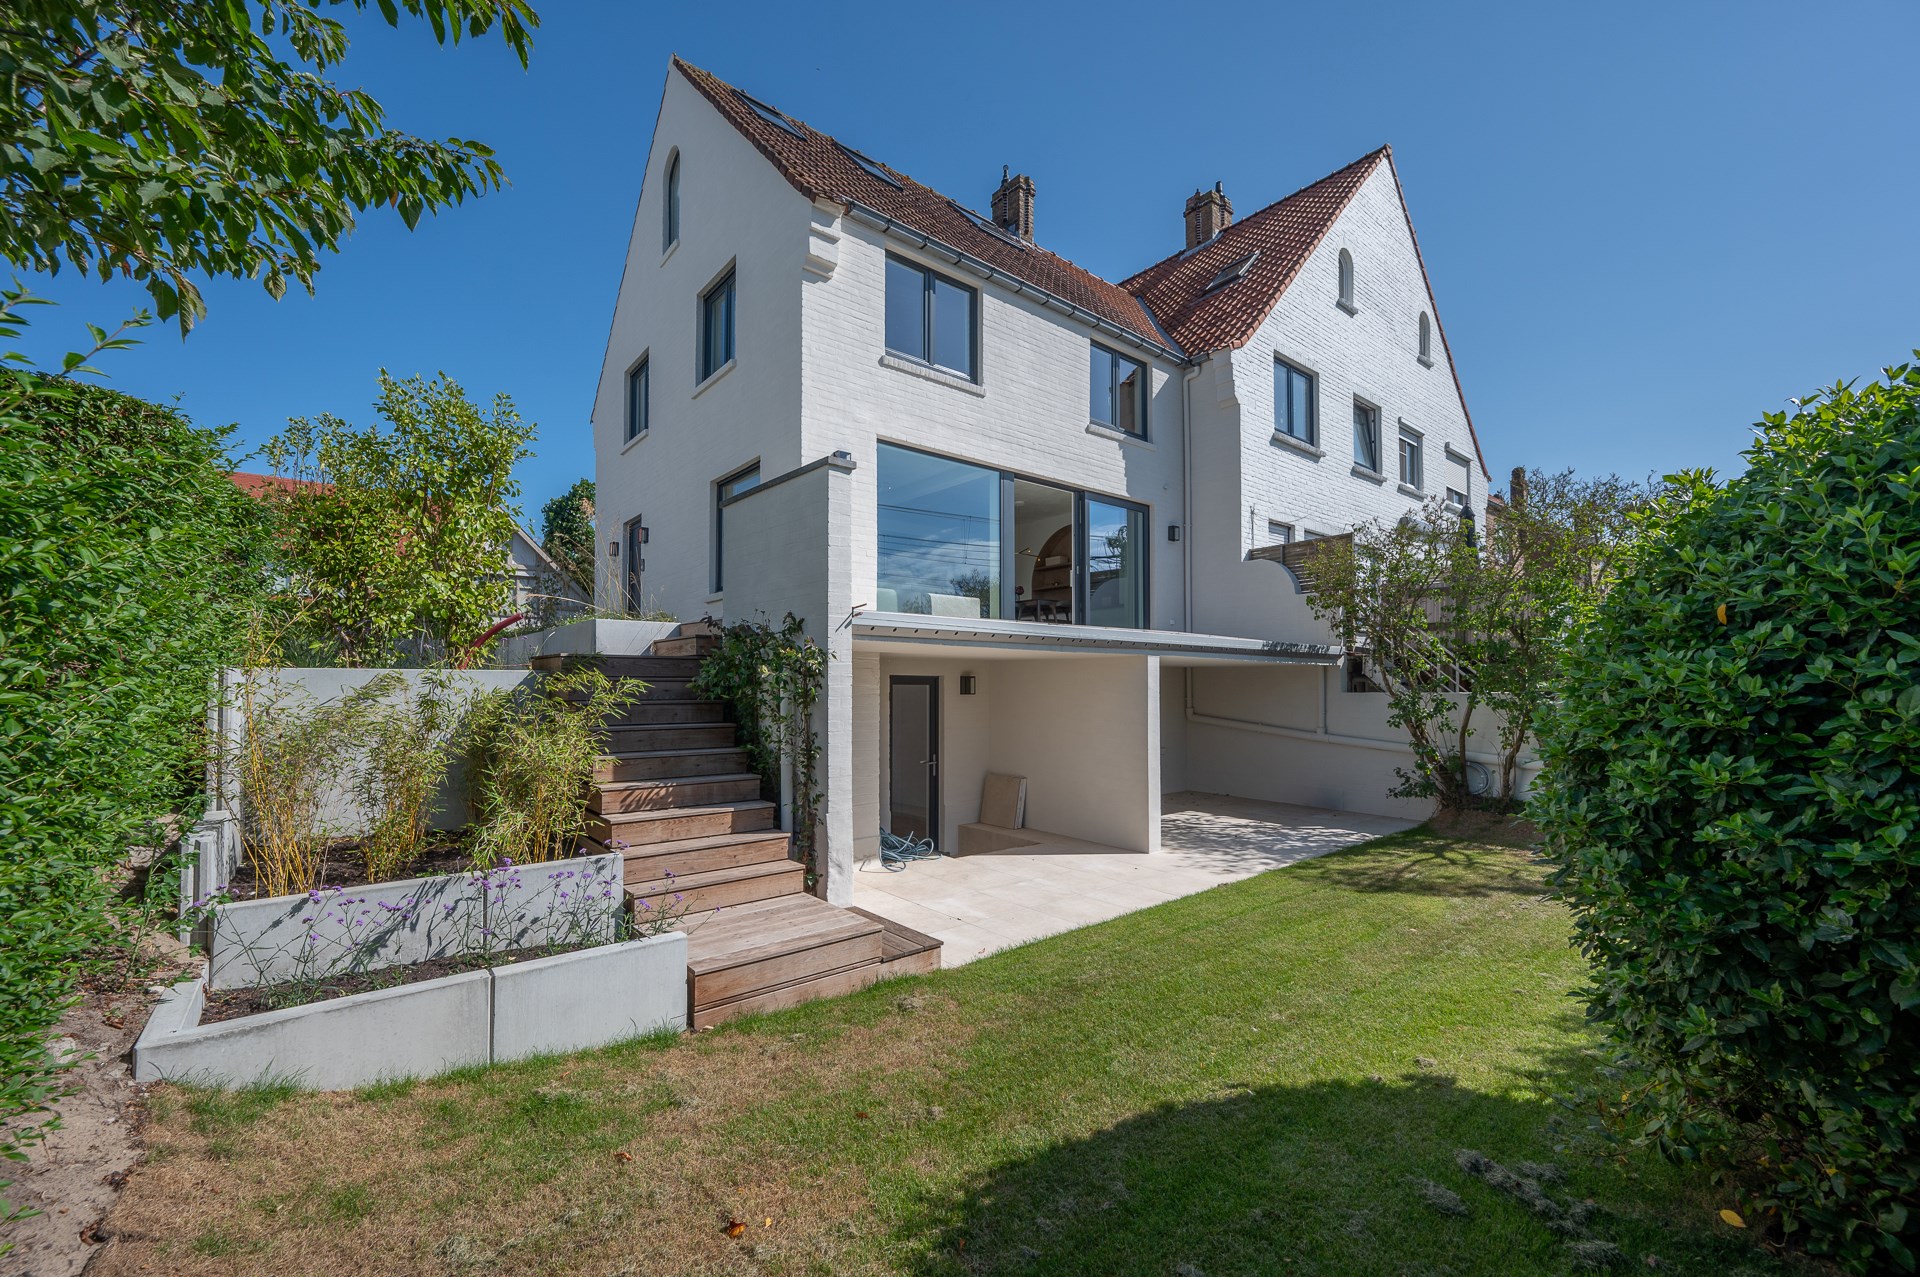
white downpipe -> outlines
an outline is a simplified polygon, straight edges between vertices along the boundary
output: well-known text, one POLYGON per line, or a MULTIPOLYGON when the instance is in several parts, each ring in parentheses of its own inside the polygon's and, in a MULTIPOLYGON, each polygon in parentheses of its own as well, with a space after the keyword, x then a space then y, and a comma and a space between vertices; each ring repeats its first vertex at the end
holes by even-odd
MULTIPOLYGON (((1259 721, 1200 713, 1195 710, 1193 700, 1192 667, 1185 669, 1184 698, 1184 715, 1187 722, 1229 728, 1280 737, 1411 756, 1414 752, 1409 744, 1330 732, 1324 725, 1327 710, 1325 678, 1323 674, 1323 727, 1318 730, 1299 729, 1259 721)), ((1497 767, 1502 761, 1499 756, 1479 751, 1468 751, 1467 760, 1497 767)), ((1516 770, 1519 774, 1538 772, 1545 765, 1538 758, 1519 761, 1516 770)))
POLYGON ((1182 381, 1183 411, 1182 431, 1183 453, 1183 522, 1182 535, 1183 557, 1183 629, 1189 633, 1193 632, 1194 596, 1193 563, 1194 559, 1193 494, 1192 399, 1191 388, 1201 369, 1197 364, 1184 373, 1182 381))

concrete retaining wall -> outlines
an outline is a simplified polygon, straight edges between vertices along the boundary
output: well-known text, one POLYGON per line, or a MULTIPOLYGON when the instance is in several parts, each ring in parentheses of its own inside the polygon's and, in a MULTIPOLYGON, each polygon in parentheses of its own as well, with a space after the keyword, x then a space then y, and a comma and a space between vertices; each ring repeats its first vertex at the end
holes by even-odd
POLYGON ((197 979, 176 984, 157 1005, 133 1050, 136 1081, 175 1080, 222 1087, 289 1080, 308 1090, 345 1089, 398 1078, 431 1076, 457 1068, 595 1047, 665 1029, 686 1029, 686 936, 675 932, 520 964, 514 964, 202 1025, 206 985, 197 979))
POLYGON ((603 942, 613 939, 619 918, 622 858, 615 853, 476 873, 459 873, 225 904, 215 907, 209 947, 211 989, 231 989, 354 970, 373 970, 447 956, 558 943, 603 942))

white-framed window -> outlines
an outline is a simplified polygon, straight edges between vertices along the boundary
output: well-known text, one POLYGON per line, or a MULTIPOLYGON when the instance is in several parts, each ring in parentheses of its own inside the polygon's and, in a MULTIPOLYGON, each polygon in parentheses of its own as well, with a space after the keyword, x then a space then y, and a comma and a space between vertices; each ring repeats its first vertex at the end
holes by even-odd
POLYGON ((724 276, 701 295, 699 331, 697 382, 704 382, 735 357, 736 275, 730 268, 724 276))
POLYGON ((626 416, 625 439, 630 441, 647 432, 650 424, 650 356, 643 356, 628 372, 626 378, 626 416))
POLYGON ((1423 490, 1423 440, 1417 432, 1402 427, 1399 437, 1399 482, 1411 488, 1423 490))
POLYGON ((1148 400, 1148 370, 1143 363, 1093 342, 1090 346, 1090 420, 1138 436, 1146 435, 1148 400))
POLYGON ((1355 464, 1376 474, 1381 472, 1380 437, 1380 416, 1378 408, 1356 398, 1353 404, 1353 440, 1355 464))
POLYGON ((1295 540, 1295 529, 1291 524, 1276 520, 1267 520, 1267 543, 1271 545, 1290 544, 1295 540))
POLYGON ((1276 432, 1311 445, 1317 444, 1316 378, 1312 373, 1299 368, 1276 356, 1274 390, 1276 432))
POLYGON ((1355 311, 1355 270, 1353 257, 1349 250, 1342 248, 1338 255, 1338 305, 1350 312, 1355 311))
POLYGON ((1418 317, 1418 358, 1421 363, 1430 366, 1432 362, 1431 345, 1432 337, 1430 316, 1424 310, 1418 317))
POLYGON ((679 241, 680 234, 681 157, 677 149, 669 157, 665 173, 662 232, 662 253, 670 249, 679 241))

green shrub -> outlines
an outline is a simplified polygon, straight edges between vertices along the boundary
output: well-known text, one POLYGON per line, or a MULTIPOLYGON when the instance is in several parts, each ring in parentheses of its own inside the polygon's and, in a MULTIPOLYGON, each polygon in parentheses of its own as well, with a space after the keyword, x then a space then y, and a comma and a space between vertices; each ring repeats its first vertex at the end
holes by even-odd
POLYGON ((69 382, 9 377, 0 387, 0 1128, 0 1152, 12 1152, 37 1129, 33 1115, 59 1087, 43 1047, 48 1033, 88 966, 110 955, 115 939, 114 876, 130 845, 160 840, 160 818, 194 816, 204 775, 207 706, 221 665, 236 658, 243 615, 260 597, 261 511, 230 482, 224 432, 198 429, 177 413, 110 391, 69 382))
POLYGON ((644 692, 645 684, 633 679, 612 680, 591 666, 540 674, 511 692, 497 691, 478 697, 461 728, 473 821, 473 853, 477 867, 548 861, 573 855, 586 828, 588 792, 606 739, 605 723, 644 692))
POLYGON ((1542 737, 1548 768, 1535 808, 1595 975, 1587 1005, 1638 1068, 1618 1113, 1621 1128, 1677 1157, 1714 1163, 1747 1190, 1751 1212, 1859 1271, 1913 1271, 1920 1225, 1920 745, 1920 367, 1902 366, 1863 390, 1834 387, 1790 417, 1769 416, 1743 475, 1717 489, 1701 475, 1685 476, 1646 518, 1626 571, 1569 659, 1563 698, 1542 737))

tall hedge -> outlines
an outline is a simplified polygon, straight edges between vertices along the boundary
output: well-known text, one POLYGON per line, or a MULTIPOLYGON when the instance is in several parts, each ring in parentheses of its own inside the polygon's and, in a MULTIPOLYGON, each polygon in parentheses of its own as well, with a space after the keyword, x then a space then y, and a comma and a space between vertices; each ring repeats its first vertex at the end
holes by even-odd
POLYGON ((1547 770, 1536 809, 1594 975, 1587 1007, 1640 1067, 1616 1115, 1631 1134, 1728 1172, 1754 1217, 1861 1272, 1913 1271, 1920 1244, 1920 696, 1920 368, 1901 366, 1866 388, 1828 390, 1793 416, 1768 416, 1743 474, 1719 488, 1695 475, 1650 517, 1631 564, 1570 659, 1563 699, 1541 738, 1547 770))
POLYGON ((131 846, 152 841, 157 820, 172 813, 191 817, 202 784, 207 702, 219 665, 235 658, 243 616, 261 590, 262 512, 229 481, 224 433, 198 428, 173 411, 106 390, 69 382, 10 377, 0 385, 0 1153, 15 1155, 59 1081, 44 1051, 47 1034, 86 970, 112 952, 117 869, 131 846))

